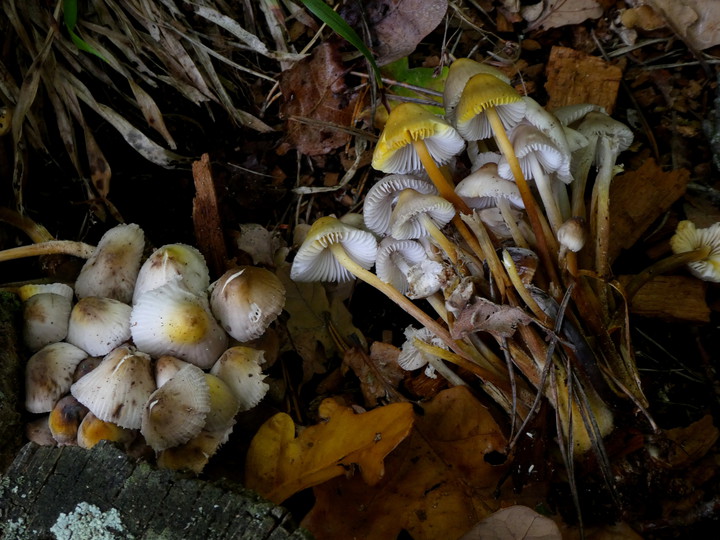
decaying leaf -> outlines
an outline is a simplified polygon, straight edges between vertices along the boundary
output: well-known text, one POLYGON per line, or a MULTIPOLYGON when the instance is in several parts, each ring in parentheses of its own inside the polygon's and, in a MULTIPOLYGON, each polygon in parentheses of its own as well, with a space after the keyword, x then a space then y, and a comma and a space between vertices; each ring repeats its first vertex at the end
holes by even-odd
POLYGON ((718 439, 719 432, 713 423, 712 415, 706 415, 699 420, 686 427, 673 428, 664 433, 664 438, 652 446, 650 455, 656 463, 669 468, 683 468, 705 456, 718 439))
POLYGON ((386 475, 376 486, 368 486, 356 477, 338 477, 315 488, 316 504, 302 523, 320 540, 342 538, 371 538, 375 540, 394 540, 403 529, 415 540, 427 540, 439 538, 457 538, 498 508, 499 503, 492 496, 498 480, 505 470, 503 466, 491 465, 486 458, 489 454, 505 451, 506 440, 487 409, 465 387, 456 387, 440 393, 431 401, 423 405, 424 414, 417 416, 413 432, 385 461, 386 475))
POLYGON ((409 433, 414 422, 412 407, 409 403, 398 403, 381 407, 362 414, 355 414, 352 409, 342 406, 332 399, 327 399, 320 405, 319 414, 326 422, 304 429, 296 438, 294 422, 285 412, 275 415, 260 428, 251 443, 246 462, 246 486, 278 504, 299 491, 344 474, 355 465, 359 465, 362 481, 371 486, 378 483, 385 474, 384 459, 409 433))
POLYGON ((296 282, 290 279, 290 265, 286 264, 277 269, 276 273, 286 289, 285 311, 290 314, 287 327, 295 349, 303 360, 304 381, 309 380, 314 374, 325 372, 325 359, 337 353, 338 349, 330 329, 330 325, 348 344, 357 343, 364 347, 366 343, 363 333, 352 324, 352 316, 343 303, 337 299, 330 301, 323 285, 318 282, 296 282))
POLYGON ((378 65, 383 65, 411 54, 423 38, 435 29, 441 22, 447 10, 448 0, 381 0, 369 4, 367 17, 377 40, 374 48, 378 57, 377 61, 378 65))
POLYGON ((371 347, 369 356, 360 348, 354 348, 347 351, 343 358, 343 362, 349 366, 358 377, 366 405, 372 407, 396 394, 396 389, 405 375, 404 371, 399 365, 397 361, 400 350, 392 345, 380 342, 374 342, 371 347))
POLYGON ((648 4, 668 22, 670 27, 692 46, 701 50, 720 44, 720 3, 706 0, 647 0, 643 3, 648 4))
POLYGON ((562 536, 556 523, 552 520, 539 514, 527 506, 515 505, 500 510, 492 514, 473 527, 471 531, 461 537, 461 540, 562 540, 562 536))
POLYGON ((330 43, 324 43, 315 49, 310 57, 298 62, 290 69, 280 75, 280 88, 285 99, 281 108, 283 116, 287 119, 287 142, 305 155, 324 155, 345 144, 351 139, 349 133, 337 129, 327 128, 310 128, 292 117, 308 118, 343 128, 351 125, 356 96, 349 93, 344 81, 344 77, 346 69, 342 64, 337 48, 330 43))
POLYGON ((603 16, 603 7, 599 4, 597 0, 544 0, 544 8, 538 17, 532 21, 527 30, 540 29, 546 29, 570 25, 580 24, 587 19, 595 19, 603 16))
POLYGON ((452 336, 456 339, 461 339, 471 332, 483 331, 499 337, 512 337, 519 325, 526 325, 532 322, 532 318, 524 312, 521 308, 496 304, 484 298, 476 297, 473 302, 465 307, 459 314, 452 330, 452 336))

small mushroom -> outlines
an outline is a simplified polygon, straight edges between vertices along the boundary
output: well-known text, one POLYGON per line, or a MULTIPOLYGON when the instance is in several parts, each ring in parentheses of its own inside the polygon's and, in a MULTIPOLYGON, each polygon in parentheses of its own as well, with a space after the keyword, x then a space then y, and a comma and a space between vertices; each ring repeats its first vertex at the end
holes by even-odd
POLYGON ((81 404, 77 399, 69 394, 58 401, 52 409, 47 419, 49 429, 52 436, 58 445, 76 445, 78 428, 84 418, 88 413, 88 408, 81 404))
POLYGON ((197 248, 186 244, 168 244, 154 251, 140 268, 133 293, 133 303, 146 292, 172 281, 178 280, 181 285, 190 292, 197 294, 203 294, 209 286, 209 271, 203 256, 197 248))
POLYGON ((95 416, 92 412, 88 412, 83 419, 78 428, 77 433, 77 445, 86 449, 90 449, 103 440, 112 441, 126 447, 136 438, 137 431, 120 427, 114 423, 101 420, 95 416))
POLYGON ((130 339, 130 316, 132 307, 115 299, 95 297, 86 297, 80 299, 71 311, 67 336, 67 341, 86 351, 90 356, 101 356, 106 354, 116 347, 130 339))
POLYGON ((405 329, 405 336, 406 340, 402 347, 397 360, 399 366, 406 371, 410 371, 424 367, 425 375, 431 378, 436 378, 436 372, 441 374, 447 381, 453 385, 457 385, 466 386, 466 384, 457 374, 446 366, 441 359, 434 355, 419 348, 420 342, 425 342, 435 347, 448 350, 445 344, 425 328, 417 329, 410 326, 405 329))
POLYGON ((107 231, 100 240, 93 254, 83 266, 75 283, 75 291, 79 299, 91 296, 112 298, 128 304, 131 302, 144 248, 144 233, 137 224, 121 224, 107 231))
POLYGON ((52 293, 40 293, 34 295, 23 303, 23 340, 31 351, 36 351, 51 343, 62 341, 67 336, 70 314, 72 307, 72 300, 63 295, 52 293))
POLYGON ((251 266, 243 266, 228 271, 211 286, 210 303, 213 313, 227 333, 240 342, 246 342, 260 337, 271 323, 275 320, 282 311, 285 301, 285 288, 277 276, 268 270, 251 266))
POLYGON ((171 355, 192 363, 204 369, 212 365, 227 346, 228 337, 212 315, 206 298, 191 293, 175 282, 171 282, 145 293, 137 301, 132 310, 130 318, 130 325, 133 341, 139 349, 154 356, 171 355))
POLYGON ((450 65, 444 88, 443 97, 443 101, 446 117, 452 124, 455 120, 455 110, 461 98, 464 89, 468 81, 475 75, 482 73, 494 76, 508 85, 511 81, 503 72, 489 65, 477 62, 468 58, 459 58, 450 65))
POLYGON ((121 346, 110 352, 94 370, 82 377, 71 386, 71 393, 76 399, 102 420, 112 422, 127 429, 140 429, 143 407, 150 395, 156 388, 152 371, 150 356, 130 346, 121 346))
POLYGON ((249 410, 258 404, 269 390, 269 385, 263 381, 265 376, 260 365, 264 363, 264 355, 263 351, 243 346, 236 346, 228 349, 217 361, 210 370, 211 374, 216 376, 226 383, 239 403, 241 411, 249 410))
POLYGON ((73 381, 73 375, 78 364, 87 357, 87 353, 72 344, 64 342, 58 342, 46 346, 31 356, 27 363, 25 373, 25 408, 32 413, 42 413, 51 411, 58 399, 69 391, 73 381))
POLYGON ((437 190, 432 183, 410 175, 393 174, 382 178, 371 187, 365 197, 363 205, 363 216, 366 228, 379 235, 386 235, 390 233, 390 220, 393 208, 397 201, 399 194, 405 189, 410 188, 420 193, 429 194, 437 194, 437 190))

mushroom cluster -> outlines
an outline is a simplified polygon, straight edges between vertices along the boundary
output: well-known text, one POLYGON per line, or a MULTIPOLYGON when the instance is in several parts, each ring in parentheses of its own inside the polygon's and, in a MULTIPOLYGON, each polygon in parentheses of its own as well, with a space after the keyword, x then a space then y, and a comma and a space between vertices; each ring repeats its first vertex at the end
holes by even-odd
POLYGON ((208 268, 201 253, 191 245, 173 244, 160 247, 143 261, 144 233, 136 224, 115 226, 103 236, 72 287, 64 284, 26 285, 19 289, 24 306, 23 338, 32 353, 26 365, 26 410, 40 416, 30 424, 31 438, 61 445, 74 444, 89 448, 102 439, 113 440, 136 452, 148 447, 154 451, 161 466, 200 472, 219 446, 225 442, 232 431, 237 413, 255 407, 269 389, 262 372, 264 351, 252 347, 252 341, 261 336, 284 308, 285 290, 277 276, 267 269, 253 266, 234 267, 211 284, 208 268))
POLYGON ((601 281, 610 277, 608 254, 609 187, 619 168, 615 161, 634 139, 631 130, 594 105, 571 106, 551 113, 529 97, 519 95, 504 72, 463 57, 450 65, 443 96, 445 114, 442 118, 419 104, 401 103, 391 110, 373 155, 372 167, 388 175, 378 180, 365 195, 362 224, 355 228, 342 219, 321 216, 312 226, 293 263, 291 277, 298 281, 339 281, 358 278, 375 287, 415 318, 424 331, 408 329, 400 366, 413 370, 425 365, 428 376, 442 375, 451 384, 465 384, 469 375, 481 378, 482 387, 514 418, 526 422, 538 405, 537 395, 544 395, 557 412, 559 434, 576 453, 585 452, 613 428, 612 413, 601 396, 619 393, 641 405, 646 403, 635 372, 632 352, 610 336, 606 322, 612 318, 601 281), (429 313, 413 300, 426 299, 433 310, 429 313), (601 347, 589 347, 585 336, 593 335, 601 347), (587 224, 593 241, 585 241, 587 224), (594 177, 592 190, 585 189, 594 177), (592 284, 585 276, 596 276, 592 284))

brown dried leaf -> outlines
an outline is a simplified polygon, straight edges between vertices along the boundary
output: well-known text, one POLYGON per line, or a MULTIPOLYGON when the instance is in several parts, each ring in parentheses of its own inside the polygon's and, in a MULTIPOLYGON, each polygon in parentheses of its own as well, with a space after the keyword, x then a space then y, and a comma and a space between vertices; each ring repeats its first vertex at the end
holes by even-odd
POLYGON ((461 540, 478 540, 491 538, 495 540, 562 540, 562 536, 556 523, 552 520, 539 514, 530 508, 525 506, 517 505, 504 508, 492 514, 480 522, 470 531, 461 537, 461 540))
POLYGON ((397 394, 396 389, 405 376, 404 370, 398 365, 397 360, 400 350, 389 343, 373 342, 369 356, 360 348, 352 348, 344 355, 343 362, 349 366, 360 380, 361 389, 366 405, 373 408, 379 403, 387 400, 397 394))
POLYGON ((447 10, 448 4, 447 0, 379 0, 368 4, 367 9, 367 17, 378 41, 374 48, 378 56, 377 65, 385 65, 413 53, 420 41, 435 29, 441 22, 447 10))
POLYGON ((174 150, 177 146, 172 136, 165 125, 161 111, 151 96, 143 89, 129 78, 128 82, 135 97, 136 101, 142 112, 149 126, 156 130, 165 140, 170 148, 174 150))
POLYGON ((285 99, 280 111, 287 120, 287 141, 300 152, 307 155, 324 155, 349 142, 351 136, 345 132, 328 127, 324 128, 311 128, 304 124, 293 120, 293 116, 307 118, 326 123, 346 127, 350 126, 357 96, 348 94, 344 79, 346 69, 342 64, 338 50, 328 43, 324 43, 316 48, 310 58, 302 60, 280 75, 280 88, 285 99))
POLYGON ((431 401, 423 405, 424 414, 416 417, 414 431, 385 461, 386 476, 375 486, 368 486, 358 477, 338 477, 315 488, 316 504, 302 523, 320 540, 342 538, 371 538, 375 540, 394 540, 403 529, 415 540, 459 537, 479 521, 497 509, 499 504, 492 494, 505 467, 489 464, 485 456, 494 452, 504 452, 506 440, 488 410, 464 387, 456 387, 440 393, 431 401))
POLYGON ((672 30, 676 32, 692 46, 701 50, 720 44, 720 2, 704 0, 647 0, 647 2, 655 11, 660 13, 670 25, 672 30))
POLYGON ((470 333, 480 331, 487 332, 495 336, 508 338, 513 336, 518 326, 528 324, 534 320, 520 308, 506 305, 499 305, 480 297, 476 297, 474 301, 462 310, 458 316, 452 331, 452 338, 461 339, 470 333))
POLYGON ((595 19, 603 16, 603 7, 599 4, 597 0, 545 0, 544 8, 541 14, 528 26, 528 30, 539 29, 546 29, 570 25, 580 24, 587 19, 595 19))

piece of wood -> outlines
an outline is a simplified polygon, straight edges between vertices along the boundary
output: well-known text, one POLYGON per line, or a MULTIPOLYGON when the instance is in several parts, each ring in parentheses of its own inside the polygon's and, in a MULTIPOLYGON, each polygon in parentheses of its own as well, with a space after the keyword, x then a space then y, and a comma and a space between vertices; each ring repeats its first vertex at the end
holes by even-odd
POLYGON ((196 192, 193 202, 193 220, 197 247, 203 254, 208 264, 212 276, 221 276, 226 270, 227 253, 216 193, 211 168, 209 155, 205 152, 199 161, 193 162, 192 169, 196 192))
POLYGON ((610 193, 610 242, 609 257, 611 261, 615 259, 622 249, 629 249, 640 239, 647 229, 683 195, 690 180, 690 173, 685 169, 664 171, 649 157, 638 169, 616 176, 612 183, 610 193))
POLYGON ((20 301, 15 294, 0 292, 0 473, 7 469, 22 444, 23 426, 21 415, 18 409, 20 388, 23 388, 23 364, 19 351, 20 344, 17 330, 21 311, 20 301))
MULTIPOLYGON (((682 321, 686 322, 703 323, 709 322, 711 311, 706 300, 706 283, 698 279, 692 277, 672 275, 657 276, 645 284, 636 294, 631 302, 630 310, 632 314, 676 322, 682 321)), ((622 276, 618 279, 625 285, 633 276, 622 276)))
POLYGON ((622 74, 620 68, 605 61, 600 57, 588 55, 580 51, 564 47, 554 46, 551 50, 546 69, 547 81, 545 85, 549 98, 546 108, 551 111, 562 106, 584 103, 590 103, 603 106, 610 115, 615 105, 622 74))
POLYGON ((0 537, 9 539, 50 538, 131 538, 138 539, 180 538, 184 540, 249 539, 309 539, 311 534, 296 527, 288 511, 261 498, 255 493, 233 485, 221 485, 183 476, 173 471, 155 469, 144 463, 136 463, 110 443, 102 442, 91 450, 72 446, 60 447, 39 446, 33 443, 26 444, 0 482, 0 532, 0 537))

